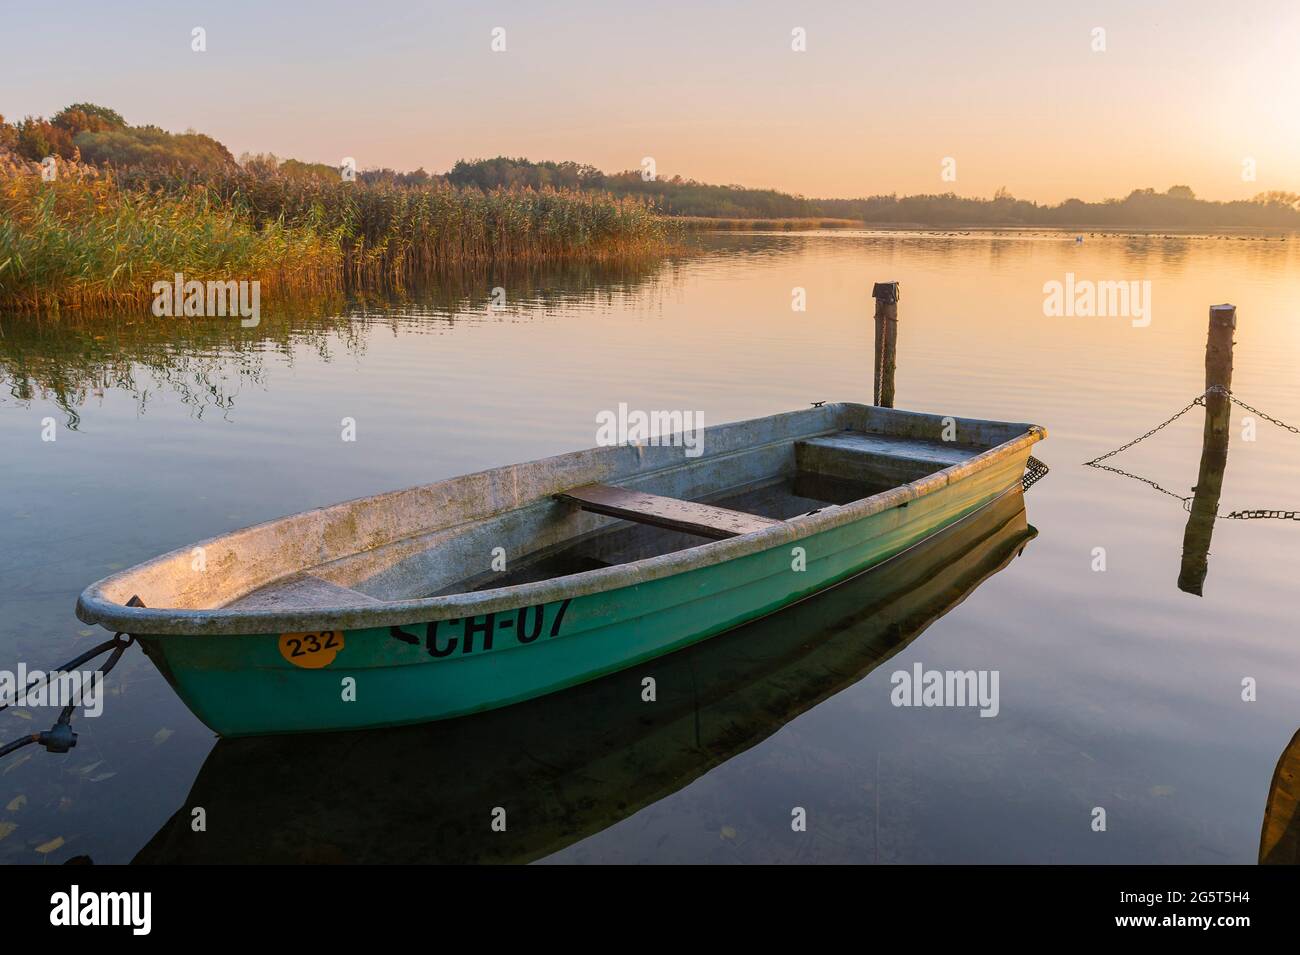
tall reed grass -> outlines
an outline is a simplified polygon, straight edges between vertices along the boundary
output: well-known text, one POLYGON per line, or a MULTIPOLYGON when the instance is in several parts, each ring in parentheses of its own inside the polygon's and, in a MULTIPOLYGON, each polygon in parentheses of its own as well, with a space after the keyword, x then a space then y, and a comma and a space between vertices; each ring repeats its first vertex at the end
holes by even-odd
POLYGON ((32 175, 0 179, 0 303, 17 308, 110 307, 150 298, 152 282, 183 272, 187 279, 245 279, 298 288, 333 284, 342 259, 337 236, 299 225, 269 222, 256 226, 240 208, 219 202, 201 189, 172 194, 121 189, 111 180, 62 179, 47 183, 32 175))
POLYGON ((187 279, 258 279, 273 292, 311 291, 336 285, 399 284, 446 266, 569 259, 611 260, 661 254, 677 244, 677 230, 642 200, 587 192, 458 189, 442 184, 411 187, 385 183, 307 181, 242 171, 197 179, 151 174, 45 182, 30 174, 0 179, 0 304, 20 308, 112 306, 150 298, 151 283, 182 271, 187 279))

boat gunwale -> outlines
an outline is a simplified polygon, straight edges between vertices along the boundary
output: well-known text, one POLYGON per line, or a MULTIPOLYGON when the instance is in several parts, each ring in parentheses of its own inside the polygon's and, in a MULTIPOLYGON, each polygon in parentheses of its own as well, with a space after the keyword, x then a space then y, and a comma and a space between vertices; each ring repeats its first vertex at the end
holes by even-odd
MULTIPOLYGON (((1021 451, 1048 436, 1045 428, 1027 423, 1023 432, 962 461, 912 481, 844 505, 832 505, 758 531, 634 561, 533 582, 482 590, 361 605, 353 604, 292 609, 183 609, 128 606, 103 596, 107 586, 141 570, 234 534, 299 516, 288 515, 181 547, 88 585, 78 598, 75 614, 82 622, 136 635, 160 637, 246 635, 338 629, 361 630, 477 616, 582 597, 660 579, 733 560, 856 522, 932 494, 1021 451)), ((320 510, 371 501, 412 490, 408 488, 385 492, 311 510, 320 510)), ((586 448, 526 463, 539 465, 591 451, 586 448)), ((865 406, 845 401, 826 406, 840 410, 865 406)), ((985 424, 1012 426, 1016 423, 982 419, 968 419, 985 424)), ((415 487, 432 488, 443 481, 415 487)), ((925 412, 902 412, 927 417, 925 412)), ((628 481, 645 474, 620 478, 628 481)), ((501 468, 476 473, 489 474, 501 468)))

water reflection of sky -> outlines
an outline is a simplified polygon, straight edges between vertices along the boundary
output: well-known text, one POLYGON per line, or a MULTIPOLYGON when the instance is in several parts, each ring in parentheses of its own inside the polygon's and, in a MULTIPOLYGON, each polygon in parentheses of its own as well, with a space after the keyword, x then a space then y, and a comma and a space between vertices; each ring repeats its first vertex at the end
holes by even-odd
MULTIPOLYGON (((1300 722, 1300 648, 1290 613, 1298 528, 1286 521, 1218 522, 1202 599, 1176 589, 1185 513, 1176 502, 1133 482, 1077 465, 1147 430, 1202 391, 1207 307, 1227 300, 1239 306, 1234 391, 1284 420, 1300 419, 1296 241, 1200 237, 1104 237, 1024 232, 1010 236, 835 233, 708 236, 708 253, 657 267, 472 276, 418 294, 413 303, 269 307, 259 330, 192 329, 177 340, 135 316, 58 333, 53 326, 0 318, 0 519, 0 665, 62 661, 90 640, 71 610, 86 582, 197 538, 312 506, 593 444, 596 412, 610 407, 693 408, 713 423, 771 413, 822 399, 860 399, 870 391, 870 284, 901 281, 898 405, 921 410, 1042 423, 1051 433, 1040 454, 1054 469, 1029 495, 1029 518, 1041 534, 1030 550, 902 652, 898 666, 999 669, 1003 707, 992 721, 964 711, 894 709, 885 666, 674 794, 563 851, 569 860, 864 859, 879 827, 879 858, 889 861, 1253 861, 1272 766, 1300 722), (1153 322, 1143 329, 1121 318, 1045 318, 1042 285, 1070 273, 1081 279, 1151 281, 1153 322), (808 806, 812 841, 791 842, 789 806, 808 806), (1091 807, 1108 808, 1108 833, 1090 831, 1091 807), (338 441, 342 417, 357 419, 357 444, 338 441), (45 416, 61 422, 57 442, 39 441, 45 416), (1240 701, 1242 678, 1258 680, 1259 702, 1240 701), (487 308, 492 286, 506 288, 505 312, 487 308), (807 312, 791 311, 793 288, 806 289, 807 312), (1090 570, 1095 547, 1106 548, 1107 572, 1090 570)), ((0 807, 24 795, 20 809, 1 811, 0 860, 40 861, 34 847, 65 837, 50 862, 85 852, 102 862, 129 858, 182 803, 212 740, 138 654, 115 673, 119 693, 68 758, 44 755, 0 768, 0 807)), ((1242 441, 1236 413, 1221 508, 1299 508, 1300 437, 1260 422, 1255 442, 1242 441)), ((1112 462, 1186 494, 1196 478, 1201 420, 1192 414, 1112 462)), ((0 714, 6 740, 28 728, 14 715, 0 714)))

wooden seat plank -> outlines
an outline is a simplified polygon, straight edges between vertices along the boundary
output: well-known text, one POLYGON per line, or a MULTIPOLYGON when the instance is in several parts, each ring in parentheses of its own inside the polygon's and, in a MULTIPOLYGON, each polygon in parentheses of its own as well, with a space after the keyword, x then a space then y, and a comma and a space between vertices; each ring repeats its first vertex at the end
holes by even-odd
POLYGON ((753 514, 602 484, 591 484, 575 488, 558 496, 591 512, 716 539, 724 539, 758 531, 783 522, 753 514))
POLYGON ((839 433, 798 441, 795 445, 796 462, 800 471, 859 481, 874 485, 895 486, 917 480, 942 469, 965 461, 986 449, 906 437, 844 431, 839 433))
POLYGON ((921 439, 846 431, 803 440, 797 444, 808 447, 890 457, 913 461, 934 463, 944 466, 960 463, 987 449, 921 439))

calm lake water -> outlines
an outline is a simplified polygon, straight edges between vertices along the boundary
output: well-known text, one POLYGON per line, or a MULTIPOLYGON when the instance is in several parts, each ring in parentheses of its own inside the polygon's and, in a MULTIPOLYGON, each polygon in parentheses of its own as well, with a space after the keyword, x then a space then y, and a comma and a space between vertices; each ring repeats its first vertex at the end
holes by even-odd
MULTIPOLYGON (((1051 436, 1035 451, 1053 470, 1025 496, 1027 515, 936 546, 906 565, 663 662, 664 705, 653 717, 627 703, 639 690, 628 674, 496 714, 395 733, 218 745, 137 649, 112 673, 104 715, 75 721, 81 741, 64 757, 30 747, 0 762, 0 861, 55 864, 83 854, 103 863, 170 858, 349 860, 530 859, 564 862, 1254 862, 1273 766, 1300 723, 1300 637, 1294 605, 1300 521, 1222 519, 1215 524, 1203 597, 1177 588, 1187 513, 1177 499, 1082 463, 1147 431, 1203 392, 1207 307, 1229 301, 1239 307, 1234 392, 1282 420, 1300 424, 1300 241, 1271 238, 993 233, 838 233, 706 235, 701 253, 628 269, 568 268, 466 276, 404 299, 267 307, 256 330, 221 321, 165 326, 145 315, 60 326, 0 315, 0 669, 56 665, 107 635, 75 620, 74 601, 85 584, 174 547, 289 512, 595 444, 596 413, 619 407, 699 410, 708 424, 771 414, 821 400, 870 400, 872 282, 901 281, 898 407, 939 413, 1041 423, 1051 436), (914 666, 999 671, 1000 712, 894 707, 889 674, 914 666), (1080 280, 1150 282, 1150 319, 1045 316, 1044 284, 1080 280), (185 837, 192 805, 210 812, 202 844, 185 837), (492 806, 509 807, 508 833, 487 831, 492 806), (792 808, 807 810, 807 833, 791 831, 792 808), (506 289, 505 311, 487 308, 493 286, 506 289), (356 419, 356 442, 340 441, 342 418, 356 419), (1092 831, 1093 807, 1106 809, 1106 832, 1092 831), (791 310, 794 288, 806 289, 807 311, 791 310), (43 419, 55 419, 57 441, 42 441, 43 419), (1257 700, 1242 701, 1244 679, 1256 680, 1257 700)), ((1300 437, 1258 419, 1252 441, 1236 408, 1220 511, 1300 508, 1300 437)), ((1203 411, 1199 408, 1110 463, 1186 496, 1197 479, 1203 411)), ((44 711, 0 713, 0 744, 54 720, 44 711)))

